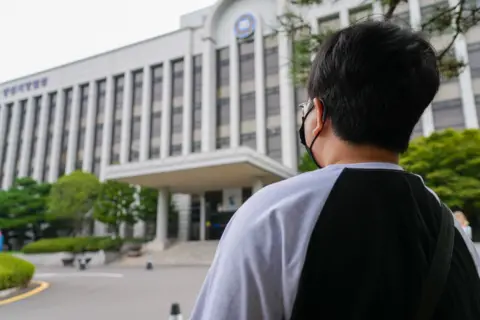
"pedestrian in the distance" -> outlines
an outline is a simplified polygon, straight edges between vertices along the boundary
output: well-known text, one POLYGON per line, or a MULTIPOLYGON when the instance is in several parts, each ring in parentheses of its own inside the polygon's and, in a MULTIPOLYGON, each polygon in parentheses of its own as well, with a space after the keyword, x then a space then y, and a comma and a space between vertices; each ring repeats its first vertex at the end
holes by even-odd
POLYGON ((253 195, 235 214, 226 229, 193 311, 192 320, 286 320, 290 319, 393 320, 480 320, 480 260, 471 241, 455 228, 453 215, 417 175, 406 172, 398 165, 399 155, 406 150, 414 127, 436 94, 441 82, 434 48, 420 35, 387 22, 363 22, 336 32, 323 43, 313 62, 308 83, 308 101, 302 105, 303 123, 299 133, 301 140, 320 169, 266 187, 253 195))
POLYGON ((469 238, 470 239, 472 239, 472 230, 470 226, 470 224, 464 213, 460 211, 456 211, 454 214, 455 217, 460 224, 464 232, 469 238))

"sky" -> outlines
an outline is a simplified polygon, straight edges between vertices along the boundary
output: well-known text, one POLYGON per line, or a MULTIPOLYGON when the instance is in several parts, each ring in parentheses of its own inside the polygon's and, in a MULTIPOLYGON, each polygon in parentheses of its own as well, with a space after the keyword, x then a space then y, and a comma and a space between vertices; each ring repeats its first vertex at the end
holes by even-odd
POLYGON ((0 0, 0 25, 2 44, 0 48, 0 83, 94 55, 172 31, 179 28, 179 19, 182 14, 188 13, 205 7, 214 4, 216 0, 176 0, 172 1, 162 0, 0 0))

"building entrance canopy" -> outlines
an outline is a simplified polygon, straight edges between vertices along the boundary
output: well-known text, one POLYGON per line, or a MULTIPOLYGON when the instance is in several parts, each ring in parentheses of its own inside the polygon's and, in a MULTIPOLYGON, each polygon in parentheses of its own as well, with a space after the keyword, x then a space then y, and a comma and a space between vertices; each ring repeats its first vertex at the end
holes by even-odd
POLYGON ((200 193, 210 190, 217 190, 225 188, 230 188, 251 186, 255 180, 261 180, 264 185, 276 182, 294 176, 296 171, 288 168, 264 155, 260 154, 249 148, 242 147, 234 149, 220 150, 182 156, 151 160, 135 163, 112 165, 106 168, 105 179, 114 180, 157 189, 167 188, 173 193, 187 193, 191 194, 200 193))

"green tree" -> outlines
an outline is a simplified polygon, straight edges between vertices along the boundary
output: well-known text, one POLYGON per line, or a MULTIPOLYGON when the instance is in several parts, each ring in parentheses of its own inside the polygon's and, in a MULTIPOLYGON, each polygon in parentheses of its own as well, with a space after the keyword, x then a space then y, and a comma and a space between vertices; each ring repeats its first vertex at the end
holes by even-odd
POLYGON ((475 129, 460 131, 449 129, 444 131, 434 133, 428 137, 420 137, 412 141, 408 150, 402 157, 400 164, 407 170, 418 174, 424 178, 426 185, 436 192, 441 199, 449 206, 454 209, 459 209, 471 217, 480 210, 480 131, 475 129))
POLYGON ((64 219, 72 222, 73 236, 81 234, 88 215, 92 210, 100 190, 100 183, 96 176, 92 174, 80 171, 75 171, 70 174, 61 177, 53 184, 48 202, 49 218, 54 219, 64 219))
POLYGON ((126 223, 132 225, 136 222, 135 209, 134 202, 135 204, 135 195, 136 191, 134 187, 128 184, 110 180, 101 185, 99 195, 94 207, 94 218, 99 221, 106 224, 112 228, 116 237, 118 238, 121 224, 125 222, 126 223))
MULTIPOLYGON (((442 35, 447 36, 443 47, 437 49, 437 58, 443 77, 450 78, 457 76, 465 65, 463 61, 456 59, 453 53, 454 42, 460 36, 479 23, 480 19, 480 8, 476 6, 476 2, 469 0, 459 0, 455 6, 450 6, 446 3, 433 6, 429 13, 422 13, 422 22, 417 28, 430 37, 442 35)), ((294 40, 292 66, 291 70, 294 82, 298 85, 305 85, 311 63, 311 55, 321 45, 328 35, 336 30, 320 25, 320 34, 313 34, 309 20, 302 16, 299 12, 308 12, 308 10, 299 10, 324 2, 324 0, 296 0, 290 11, 279 18, 281 26, 280 32, 287 32, 294 40)), ((409 21, 404 21, 398 17, 397 12, 402 3, 407 3, 409 0, 382 0, 383 12, 383 19, 409 26, 409 21)), ((370 15, 369 18, 382 18, 370 15)))
MULTIPOLYGON (((146 226, 146 231, 145 235, 146 239, 151 239, 155 236, 156 228, 157 211, 158 197, 158 190, 152 188, 142 187, 139 193, 139 202, 137 208, 137 215, 138 219, 144 222, 146 226)), ((169 207, 168 220, 169 226, 178 226, 178 212, 170 194, 169 201, 169 207)), ((172 228, 169 228, 170 236, 173 233, 172 228)))
POLYGON ((142 187, 139 193, 139 200, 137 208, 137 218, 145 223, 145 240, 149 239, 153 239, 155 235, 156 229, 157 207, 158 199, 158 190, 152 188, 142 187))
POLYGON ((15 239, 15 247, 19 247, 23 246, 24 241, 30 237, 26 234, 31 234, 34 240, 42 236, 42 225, 45 221, 46 205, 51 186, 47 183, 38 183, 34 180, 30 178, 20 178, 15 180, 13 184, 8 190, 0 191, 0 229, 8 238, 6 242, 10 242, 10 240, 15 239))
POLYGON ((305 172, 312 171, 318 169, 317 167, 310 156, 307 152, 305 152, 302 157, 299 164, 299 171, 301 172, 305 172))

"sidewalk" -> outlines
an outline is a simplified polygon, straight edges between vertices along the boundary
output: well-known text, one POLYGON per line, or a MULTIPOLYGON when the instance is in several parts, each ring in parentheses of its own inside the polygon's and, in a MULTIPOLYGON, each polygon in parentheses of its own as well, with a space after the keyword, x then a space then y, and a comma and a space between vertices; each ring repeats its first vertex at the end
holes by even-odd
POLYGON ((156 266, 209 266, 213 260, 218 243, 218 241, 207 241, 203 242, 197 241, 193 242, 182 242, 174 244, 166 250, 161 252, 155 252, 151 254, 147 253, 137 258, 132 258, 126 257, 111 265, 120 266, 130 266, 134 267, 139 266, 145 266, 149 258, 151 258, 151 262, 156 266))
MULTIPOLYGON (((146 264, 148 259, 151 258, 152 263, 156 266, 209 266, 213 260, 218 243, 218 241, 209 241, 201 242, 197 241, 187 242, 173 244, 171 247, 164 251, 152 253, 151 256, 147 253, 137 258, 132 258, 126 257, 119 261, 112 264, 114 266, 118 266, 123 267, 127 266, 136 267, 144 267, 146 264)), ((480 254, 480 243, 475 243, 476 250, 480 254)))

